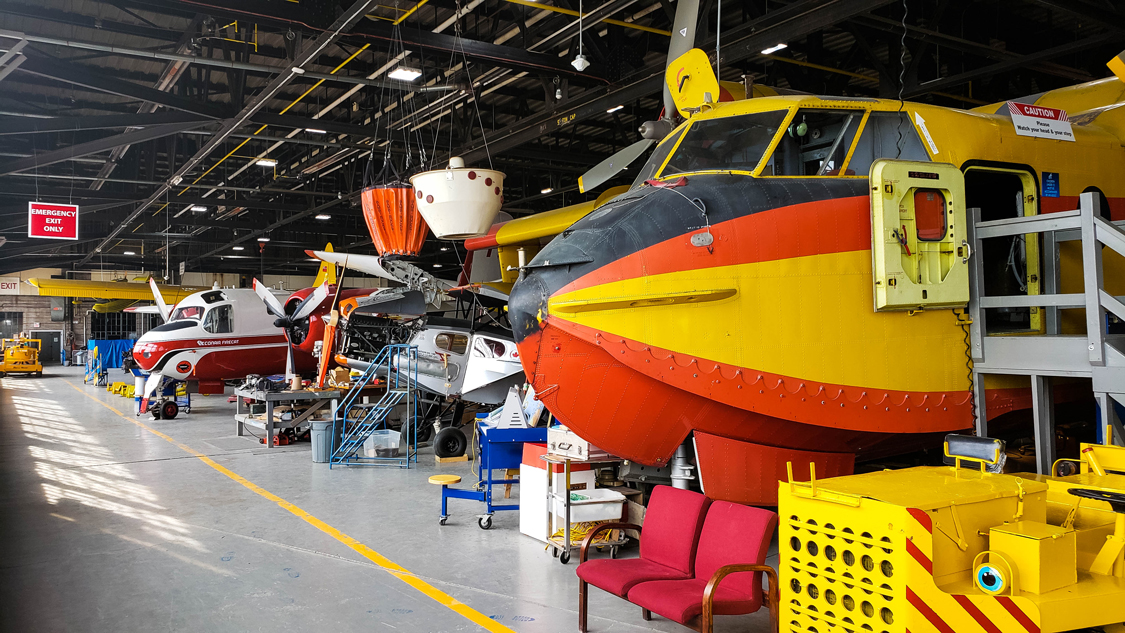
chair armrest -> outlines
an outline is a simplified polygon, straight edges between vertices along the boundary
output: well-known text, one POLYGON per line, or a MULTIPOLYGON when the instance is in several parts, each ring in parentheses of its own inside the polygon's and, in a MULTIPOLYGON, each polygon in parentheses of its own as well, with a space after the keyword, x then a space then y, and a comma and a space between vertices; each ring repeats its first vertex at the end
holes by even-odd
POLYGON ((609 529, 633 529, 639 531, 641 530, 641 526, 635 524, 619 522, 611 522, 598 525, 595 529, 588 533, 581 546, 579 563, 587 561, 588 548, 591 546, 593 540, 599 532, 609 529))
POLYGON ((720 567, 711 577, 704 589, 701 629, 704 633, 709 633, 713 624, 713 604, 714 594, 720 582, 727 576, 733 573, 746 572, 765 572, 767 579, 768 589, 764 600, 770 612, 771 627, 769 631, 778 632, 778 623, 779 593, 777 572, 771 567, 767 565, 749 564, 732 564, 720 567))

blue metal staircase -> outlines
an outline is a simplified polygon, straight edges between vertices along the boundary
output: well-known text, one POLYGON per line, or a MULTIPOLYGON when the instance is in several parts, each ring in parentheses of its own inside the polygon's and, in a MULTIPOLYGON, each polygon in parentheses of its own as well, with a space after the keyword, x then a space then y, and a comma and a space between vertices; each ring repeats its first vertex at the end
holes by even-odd
POLYGON ((333 441, 342 438, 334 448, 330 461, 330 468, 337 464, 388 465, 409 468, 410 462, 417 462, 417 435, 407 432, 406 454, 393 457, 369 457, 363 454, 364 443, 376 430, 389 429, 390 417, 396 406, 404 402, 407 407, 407 421, 403 429, 414 428, 418 411, 417 379, 418 351, 416 346, 397 344, 384 347, 359 378, 353 381, 353 386, 336 410, 333 425, 333 441), (361 403, 362 391, 379 376, 386 376, 386 390, 376 403, 361 403))

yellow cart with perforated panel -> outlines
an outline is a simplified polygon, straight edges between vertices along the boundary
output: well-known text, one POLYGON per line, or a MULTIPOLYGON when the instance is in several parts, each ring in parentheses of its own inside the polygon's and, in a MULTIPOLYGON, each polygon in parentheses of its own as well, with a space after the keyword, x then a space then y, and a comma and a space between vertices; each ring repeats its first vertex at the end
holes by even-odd
POLYGON ((782 482, 779 487, 781 610, 781 630, 815 633, 869 631, 891 633, 1042 633, 1099 627, 1108 633, 1125 633, 1125 563, 1125 447, 1085 446, 1078 474, 1069 477, 1017 476, 988 472, 982 461, 960 460, 980 469, 952 466, 915 468, 855 475, 810 482, 782 482))

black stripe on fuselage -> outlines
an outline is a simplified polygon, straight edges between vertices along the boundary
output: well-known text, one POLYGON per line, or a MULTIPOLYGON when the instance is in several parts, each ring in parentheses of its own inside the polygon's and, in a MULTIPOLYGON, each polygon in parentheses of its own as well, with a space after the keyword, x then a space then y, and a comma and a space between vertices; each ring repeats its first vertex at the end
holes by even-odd
POLYGON ((509 314, 517 342, 538 329, 537 314, 547 315, 546 301, 554 292, 575 280, 605 265, 659 243, 719 223, 769 210, 798 204, 867 195, 868 180, 845 178, 756 178, 731 174, 688 175, 687 184, 671 190, 647 186, 624 193, 577 222, 553 240, 534 257, 513 288, 509 302, 509 314), (552 266, 551 262, 586 262, 552 266))

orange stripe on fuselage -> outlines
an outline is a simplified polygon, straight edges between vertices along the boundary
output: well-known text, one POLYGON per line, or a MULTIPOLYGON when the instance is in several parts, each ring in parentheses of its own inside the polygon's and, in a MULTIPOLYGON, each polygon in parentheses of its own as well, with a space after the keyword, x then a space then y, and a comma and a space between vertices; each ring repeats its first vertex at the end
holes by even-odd
MULTIPOLYGON (((710 252, 700 249, 707 257, 685 260, 683 253, 684 244, 689 238, 687 233, 653 245, 609 263, 579 278, 554 293, 558 296, 580 289, 620 280, 695 269, 721 267, 815 255, 871 249, 870 202, 866 195, 797 204, 746 215, 710 226, 717 247, 723 243, 738 244, 737 248, 715 248, 710 252)), ((689 234, 704 232, 703 227, 689 234)))

